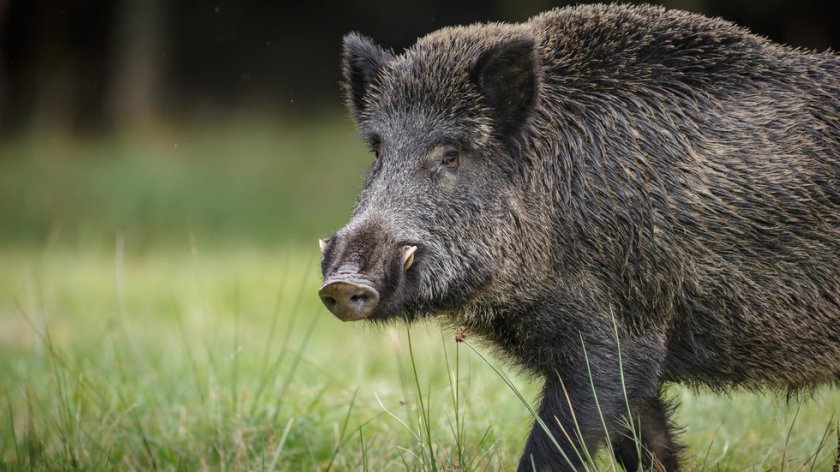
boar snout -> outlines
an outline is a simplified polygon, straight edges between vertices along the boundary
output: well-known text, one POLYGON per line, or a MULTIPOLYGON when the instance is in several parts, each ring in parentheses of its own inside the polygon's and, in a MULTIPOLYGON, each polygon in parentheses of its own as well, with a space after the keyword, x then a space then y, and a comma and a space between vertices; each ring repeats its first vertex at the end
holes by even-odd
POLYGON ((416 271, 415 265, 417 254, 422 251, 417 243, 403 240, 395 241, 391 238, 378 232, 364 231, 356 231, 349 233, 340 233, 328 240, 321 240, 320 244, 323 256, 322 267, 324 282, 318 293, 322 302, 330 312, 343 321, 354 321, 363 319, 388 317, 398 312, 406 296, 407 273, 416 271))
POLYGON ((379 293, 373 288, 362 284, 346 281, 335 281, 325 284, 319 291, 319 295, 322 301, 329 311, 343 321, 354 321, 368 317, 379 302, 379 293))

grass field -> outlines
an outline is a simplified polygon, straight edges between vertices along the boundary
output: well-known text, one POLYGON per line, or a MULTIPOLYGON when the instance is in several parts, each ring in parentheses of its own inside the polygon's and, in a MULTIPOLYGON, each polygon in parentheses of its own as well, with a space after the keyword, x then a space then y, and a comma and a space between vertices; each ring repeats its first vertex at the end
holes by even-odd
MULTIPOLYGON (((322 307, 315 294, 319 284, 317 239, 344 222, 368 157, 346 121, 328 120, 316 123, 227 126, 223 132, 192 130, 156 134, 139 143, 129 140, 88 143, 27 139, 0 149, 0 442, 0 470, 60 469, 269 470, 512 470, 532 420, 527 408, 494 369, 502 370, 527 400, 535 400, 538 385, 498 360, 487 345, 455 342, 453 333, 430 324, 381 328, 339 322, 322 307)), ((784 397, 737 392, 725 397, 673 386, 669 392, 681 405, 677 412, 689 470, 831 470, 837 452, 840 391, 820 388, 807 402, 787 402, 784 397)), ((598 468, 613 469, 607 457, 599 458, 598 468)))

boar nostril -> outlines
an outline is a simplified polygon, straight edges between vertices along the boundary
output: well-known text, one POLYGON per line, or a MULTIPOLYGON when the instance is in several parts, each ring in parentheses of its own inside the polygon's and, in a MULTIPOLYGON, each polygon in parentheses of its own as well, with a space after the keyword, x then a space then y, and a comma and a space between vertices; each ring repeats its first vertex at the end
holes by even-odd
POLYGON ((337 302, 333 297, 328 296, 324 296, 322 299, 325 304, 329 307, 335 306, 337 302))
POLYGON ((356 302, 363 302, 367 301, 368 297, 367 295, 363 294, 359 295, 355 295, 351 296, 351 301, 356 302))

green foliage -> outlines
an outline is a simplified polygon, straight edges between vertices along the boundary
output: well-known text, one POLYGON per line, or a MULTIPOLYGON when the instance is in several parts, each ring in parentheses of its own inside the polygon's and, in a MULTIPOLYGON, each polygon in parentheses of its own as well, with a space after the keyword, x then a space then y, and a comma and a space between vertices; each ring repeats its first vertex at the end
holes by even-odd
POLYGON ((262 121, 235 123, 225 128, 161 130, 133 136, 96 141, 65 138, 47 139, 35 134, 0 147, 0 243, 46 242, 58 239, 73 244, 106 244, 119 232, 137 244, 146 245, 162 241, 184 242, 193 233, 205 241, 245 240, 265 244, 287 239, 312 241, 333 231, 348 215, 370 159, 348 120, 332 117, 315 122, 281 123, 262 121))

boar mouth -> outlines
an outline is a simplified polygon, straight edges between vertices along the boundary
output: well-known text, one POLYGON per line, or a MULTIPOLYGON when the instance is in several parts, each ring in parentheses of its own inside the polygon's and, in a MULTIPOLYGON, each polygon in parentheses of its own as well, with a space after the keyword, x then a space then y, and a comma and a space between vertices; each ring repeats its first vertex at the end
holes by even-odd
MULTIPOLYGON (((329 247, 333 240, 320 243, 327 263, 336 269, 325 272, 324 282, 318 293, 322 302, 329 311, 342 321, 355 321, 365 319, 386 319, 397 313, 407 296, 407 286, 417 280, 415 259, 418 255, 418 243, 404 242, 392 246, 396 251, 390 250, 378 257, 372 257, 367 261, 357 261, 352 258, 346 259, 343 254, 332 260, 338 254, 329 247)), ((345 247, 344 254, 359 255, 358 251, 348 251, 345 247)))

